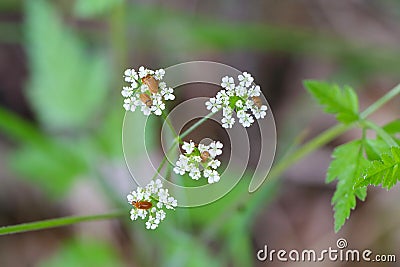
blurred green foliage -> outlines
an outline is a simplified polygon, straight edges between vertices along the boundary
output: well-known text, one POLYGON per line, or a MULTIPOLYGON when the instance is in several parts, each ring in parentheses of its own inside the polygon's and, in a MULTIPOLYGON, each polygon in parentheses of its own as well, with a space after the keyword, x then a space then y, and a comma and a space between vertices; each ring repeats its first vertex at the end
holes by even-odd
POLYGON ((51 257, 37 265, 40 267, 69 267, 74 266, 97 267, 116 267, 125 266, 119 257, 115 248, 106 242, 98 240, 80 240, 70 240, 64 243, 62 247, 51 257))
POLYGON ((125 0, 76 0, 75 3, 74 8, 74 12, 78 17, 87 18, 108 14, 109 11, 114 7, 119 4, 123 2, 125 0))
POLYGON ((33 108, 38 118, 44 127, 54 131, 64 131, 68 132, 81 131, 96 120, 96 115, 105 108, 109 78, 106 59, 101 53, 97 53, 85 46, 70 29, 66 28, 55 10, 43 0, 27 1, 25 10, 26 18, 26 30, 27 41, 26 48, 29 59, 30 78, 26 90, 33 108))
MULTIPOLYGON (((1 2, 0 7, 9 10, 18 9, 23 1, 25 18, 22 29, 18 26, 1 24, 0 29, 4 29, 13 34, 1 36, 1 41, 22 41, 27 52, 30 75, 25 92, 39 122, 39 126, 28 122, 0 107, 0 129, 18 143, 18 148, 10 157, 11 166, 22 176, 30 181, 50 197, 56 199, 69 192, 71 185, 79 178, 91 175, 106 160, 118 159, 122 165, 121 134, 123 111, 116 96, 120 90, 120 84, 114 78, 121 80, 121 69, 125 67, 129 48, 138 51, 162 56, 163 61, 175 61, 174 53, 208 51, 277 51, 299 55, 304 54, 328 59, 338 63, 344 72, 356 77, 378 72, 397 76, 400 70, 400 49, 378 49, 354 44, 336 37, 321 35, 306 30, 283 28, 256 23, 224 21, 202 15, 197 16, 148 4, 143 5, 122 0, 77 0, 69 3, 73 16, 80 18, 106 18, 110 23, 110 41, 108 49, 97 39, 90 45, 82 39, 82 30, 79 26, 74 28, 63 17, 63 11, 57 8, 58 1, 33 0, 19 1, 6 0, 1 2), (25 33, 24 38, 18 38, 21 33, 25 33)), ((250 232, 254 218, 277 193, 277 182, 268 183, 259 191, 252 195, 249 203, 242 199, 247 192, 248 181, 246 177, 225 197, 207 206, 190 209, 178 209, 175 216, 167 219, 166 224, 154 232, 143 231, 141 223, 130 225, 134 250, 132 254, 138 258, 144 255, 154 264, 166 266, 252 266, 254 261, 250 232), (159 252, 159 259, 154 256, 155 250, 159 252), (237 203, 244 203, 239 209, 237 203), (139 235, 145 235, 144 241, 139 235)), ((66 242, 55 255, 40 266, 123 266, 114 248, 105 242, 74 240, 66 242)), ((158 121, 152 119, 147 126, 146 144, 156 147, 158 121)), ((137 112, 134 119, 141 126, 146 119, 137 112)), ((142 130, 134 136, 141 143, 145 137, 142 130)))

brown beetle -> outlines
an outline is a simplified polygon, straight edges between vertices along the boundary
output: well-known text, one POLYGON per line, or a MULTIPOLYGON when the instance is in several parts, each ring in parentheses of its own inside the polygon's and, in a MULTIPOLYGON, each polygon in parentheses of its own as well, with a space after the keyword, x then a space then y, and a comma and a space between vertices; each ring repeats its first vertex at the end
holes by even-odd
POLYGON ((150 92, 154 94, 158 92, 158 82, 153 76, 149 75, 145 76, 147 77, 142 78, 142 83, 147 85, 150 91, 150 92))
POLYGON ((255 104, 258 108, 261 108, 262 104, 262 102, 261 98, 257 96, 253 96, 252 99, 255 104))
POLYGON ((204 151, 200 154, 201 162, 204 163, 205 163, 210 156, 210 153, 208 151, 204 151))
POLYGON ((152 105, 152 101, 149 95, 145 93, 141 93, 139 96, 140 100, 148 107, 151 107, 152 105))
POLYGON ((152 203, 148 201, 132 201, 131 204, 138 209, 148 210, 148 209, 152 208, 152 203))

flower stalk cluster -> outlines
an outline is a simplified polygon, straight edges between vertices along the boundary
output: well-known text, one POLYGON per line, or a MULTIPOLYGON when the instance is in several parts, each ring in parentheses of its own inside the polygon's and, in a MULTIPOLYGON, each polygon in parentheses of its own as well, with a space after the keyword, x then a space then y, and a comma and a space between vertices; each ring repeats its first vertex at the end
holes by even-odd
POLYGON ((174 209, 177 205, 177 200, 169 194, 168 189, 164 189, 161 180, 157 179, 158 180, 153 180, 147 185, 143 189, 142 187, 138 187, 127 195, 127 199, 129 203, 133 206, 130 213, 131 220, 136 220, 140 218, 144 220, 147 218, 146 227, 147 229, 151 229, 153 230, 157 228, 160 222, 164 220, 166 216, 164 209, 174 209))
POLYGON ((233 117, 233 113, 236 112, 236 116, 240 124, 244 127, 250 127, 254 121, 253 115, 257 119, 261 119, 266 116, 267 106, 262 104, 262 99, 260 98, 261 92, 260 86, 253 84, 254 78, 249 73, 245 72, 238 76, 239 83, 236 85, 233 77, 226 76, 222 78, 221 86, 223 89, 219 91, 215 97, 210 98, 210 100, 205 103, 208 110, 216 112, 222 108, 223 114, 222 127, 227 128, 232 128, 235 122, 235 118, 233 117))
MULTIPOLYGON (((235 122, 234 112, 240 124, 244 127, 250 127, 255 119, 261 119, 266 116, 267 106, 262 103, 260 86, 253 84, 254 79, 249 73, 245 72, 239 76, 237 85, 233 77, 226 76, 222 78, 221 89, 215 97, 211 98, 205 103, 207 108, 214 113, 222 109, 223 116, 222 123, 223 128, 232 128, 235 122)), ((163 79, 166 73, 164 69, 152 70, 141 66, 138 71, 128 68, 124 73, 124 80, 131 85, 123 87, 121 93, 124 98, 124 110, 134 112, 138 107, 146 117, 152 113, 158 116, 162 115, 165 108, 165 101, 175 100, 174 90, 167 86, 163 79)), ((184 153, 180 155, 173 169, 176 174, 181 175, 188 174, 194 181, 204 177, 209 184, 219 182, 221 176, 217 170, 221 163, 216 157, 222 154, 223 143, 214 140, 208 145, 200 144, 196 145, 191 139, 190 142, 184 142, 182 146, 184 153)), ((161 180, 157 179, 144 187, 139 187, 127 195, 128 202, 133 206, 130 213, 130 220, 147 219, 146 229, 156 229, 161 221, 165 220, 166 214, 165 210, 174 209, 177 205, 177 200, 169 194, 168 189, 164 189, 161 180)))
POLYGON ((222 150, 223 144, 218 141, 212 141, 209 145, 199 144, 197 147, 191 139, 190 142, 183 142, 182 148, 185 152, 184 154, 179 156, 179 160, 175 163, 174 172, 177 174, 183 175, 187 172, 193 180, 199 180, 202 176, 207 178, 209 184, 218 182, 220 179, 220 175, 216 170, 222 163, 215 157, 222 154, 222 150))
POLYGON ((165 82, 162 81, 165 74, 165 69, 159 69, 154 71, 141 66, 137 72, 133 69, 127 69, 124 73, 124 78, 126 82, 130 83, 130 86, 124 86, 121 92, 122 96, 125 98, 123 106, 125 110, 134 112, 139 106, 144 115, 148 116, 152 113, 158 116, 160 116, 165 108, 164 100, 174 100, 175 98, 172 88, 168 87, 165 82))

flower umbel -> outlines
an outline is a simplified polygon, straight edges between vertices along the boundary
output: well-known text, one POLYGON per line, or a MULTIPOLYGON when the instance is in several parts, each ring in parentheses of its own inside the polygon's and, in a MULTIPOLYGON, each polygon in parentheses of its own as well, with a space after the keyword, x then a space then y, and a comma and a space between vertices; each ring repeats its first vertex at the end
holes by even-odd
POLYGON ((145 188, 139 187, 134 191, 127 195, 127 200, 133 207, 130 212, 130 216, 131 220, 137 220, 138 218, 145 219, 148 217, 148 221, 146 223, 146 228, 154 230, 158 227, 159 223, 165 219, 166 215, 164 209, 174 209, 177 205, 177 200, 169 194, 168 189, 164 189, 161 180, 157 179, 156 181, 152 180, 145 188))
POLYGON ((160 116, 165 108, 165 104, 164 101, 169 100, 174 100, 173 88, 167 87, 166 83, 162 81, 165 74, 165 70, 161 69, 154 71, 141 66, 137 72, 133 69, 127 69, 124 73, 124 78, 126 82, 130 83, 130 86, 124 86, 121 92, 122 96, 125 98, 123 106, 125 110, 134 112, 139 106, 144 115, 149 115, 152 113, 158 116, 160 116))
POLYGON ((262 101, 260 97, 261 93, 260 86, 253 84, 254 78, 249 73, 245 72, 242 74, 238 75, 238 79, 239 83, 236 85, 233 77, 226 76, 222 78, 221 87, 224 88, 220 90, 215 97, 210 98, 210 100, 205 103, 208 110, 216 112, 222 108, 223 114, 222 127, 231 129, 235 122, 235 118, 233 118, 233 113, 236 112, 236 116, 240 124, 244 127, 250 127, 254 121, 253 115, 257 119, 261 119, 266 116, 267 106, 262 104, 262 101))
POLYGON ((214 158, 222 154, 222 150, 223 144, 218 141, 212 141, 209 145, 199 144, 197 147, 194 142, 190 141, 191 142, 184 142, 181 148, 185 151, 184 155, 180 155, 178 160, 175 165, 176 165, 173 170, 177 174, 183 175, 187 172, 192 179, 197 180, 201 178, 203 171, 203 177, 207 178, 209 184, 214 183, 220 181, 220 175, 216 170, 222 163, 218 160, 214 158))

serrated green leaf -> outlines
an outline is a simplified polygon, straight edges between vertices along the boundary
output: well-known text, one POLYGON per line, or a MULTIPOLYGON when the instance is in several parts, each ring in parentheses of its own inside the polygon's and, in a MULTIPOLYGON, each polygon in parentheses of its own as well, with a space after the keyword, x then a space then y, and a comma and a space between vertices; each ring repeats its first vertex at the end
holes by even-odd
POLYGON ((370 185, 374 185, 376 186, 380 185, 384 188, 390 189, 392 187, 400 180, 400 147, 392 147, 389 153, 384 153, 380 155, 381 160, 372 161, 366 169, 365 173, 360 177, 356 187, 361 187, 370 185))
POLYGON ((334 206, 335 232, 339 231, 349 217, 351 210, 355 208, 356 204, 356 196, 361 200, 365 200, 366 194, 366 190, 355 190, 354 185, 362 171, 364 170, 368 163, 368 162, 362 155, 362 140, 357 140, 337 147, 333 153, 333 159, 328 169, 327 174, 326 182, 329 183, 337 179, 338 181, 335 193, 332 199, 332 203, 334 206))
POLYGON ((337 120, 343 123, 347 124, 359 120, 358 107, 358 98, 356 94, 352 88, 348 86, 344 86, 342 89, 337 85, 324 82, 309 80, 304 82, 305 87, 318 102, 320 104, 324 107, 324 111, 328 113, 336 115, 337 120))
POLYGON ((30 102, 41 124, 47 128, 54 130, 64 130, 72 131, 76 129, 85 129, 97 114, 104 108, 103 104, 106 98, 108 77, 107 65, 104 56, 99 54, 89 54, 89 51, 71 30, 65 27, 61 21, 61 17, 48 1, 38 0, 36 1, 26 1, 26 21, 25 26, 27 38, 27 52, 31 74, 27 86, 27 94, 30 102))

